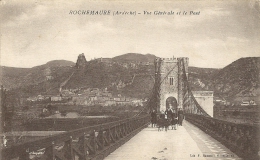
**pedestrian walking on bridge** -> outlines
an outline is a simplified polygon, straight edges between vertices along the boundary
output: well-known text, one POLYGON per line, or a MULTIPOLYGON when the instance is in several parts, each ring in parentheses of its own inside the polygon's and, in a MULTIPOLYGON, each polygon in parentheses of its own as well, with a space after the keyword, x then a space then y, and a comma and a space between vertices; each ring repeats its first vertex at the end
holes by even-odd
POLYGON ((177 129, 178 119, 177 111, 175 110, 173 110, 172 117, 173 118, 172 121, 172 130, 174 127, 175 131, 177 129))
POLYGON ((157 115, 155 110, 153 108, 153 111, 151 113, 151 121, 152 127, 155 127, 157 122, 157 115))
POLYGON ((180 108, 178 112, 178 123, 181 127, 182 125, 182 123, 184 118, 184 114, 182 108, 180 108))

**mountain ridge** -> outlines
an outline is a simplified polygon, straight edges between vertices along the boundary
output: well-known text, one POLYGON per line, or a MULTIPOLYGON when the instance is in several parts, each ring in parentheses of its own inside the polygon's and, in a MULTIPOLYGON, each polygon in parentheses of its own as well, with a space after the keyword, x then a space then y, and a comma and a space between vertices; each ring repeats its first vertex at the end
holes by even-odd
MULTIPOLYGON (((96 88, 107 88, 115 94, 121 94, 127 96, 146 97, 150 94, 154 81, 154 66, 152 62, 156 56, 149 54, 143 55, 135 53, 130 53, 119 56, 117 56, 108 61, 96 60, 86 61, 82 68, 77 68, 75 63, 69 61, 62 65, 56 61, 52 61, 40 66, 33 67, 28 70, 19 68, 15 72, 16 68, 0 67, 4 70, 3 81, 3 86, 12 86, 9 88, 14 88, 21 93, 27 93, 23 95, 40 94, 59 94, 59 87, 68 88, 79 88, 83 87, 96 88), (138 62, 150 62, 148 63, 140 63, 138 62)), ((233 98, 240 95, 254 96, 258 89, 259 63, 260 57, 244 57, 246 58, 241 58, 221 69, 209 68, 202 68, 189 66, 189 81, 192 90, 212 90, 216 96, 233 97, 233 98)))
POLYGON ((156 56, 151 54, 147 54, 131 53, 125 53, 127 54, 120 55, 112 58, 113 61, 130 62, 154 62, 154 60, 156 57, 156 56))

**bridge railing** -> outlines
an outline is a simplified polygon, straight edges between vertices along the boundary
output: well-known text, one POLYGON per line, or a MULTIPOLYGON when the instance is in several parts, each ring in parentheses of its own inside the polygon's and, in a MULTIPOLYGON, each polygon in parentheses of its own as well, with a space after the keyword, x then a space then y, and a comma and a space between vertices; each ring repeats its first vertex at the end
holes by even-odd
POLYGON ((147 126, 150 121, 150 115, 141 116, 103 124, 84 128, 66 132, 61 134, 50 136, 36 140, 26 142, 21 144, 17 144, 7 147, 3 147, 1 150, 2 159, 9 160, 14 158, 18 158, 24 160, 35 159, 39 158, 41 159, 52 160, 56 159, 63 160, 73 160, 77 159, 81 160, 92 159, 102 159, 112 152, 127 141, 136 134, 142 129, 147 126))
POLYGON ((240 157, 244 158, 245 159, 252 159, 256 160, 259 159, 260 148, 260 135, 259 126, 250 125, 244 124, 238 124, 221 120, 216 119, 211 117, 206 117, 201 115, 191 114, 185 114, 185 119, 198 127, 206 133, 208 134, 220 142, 240 157))

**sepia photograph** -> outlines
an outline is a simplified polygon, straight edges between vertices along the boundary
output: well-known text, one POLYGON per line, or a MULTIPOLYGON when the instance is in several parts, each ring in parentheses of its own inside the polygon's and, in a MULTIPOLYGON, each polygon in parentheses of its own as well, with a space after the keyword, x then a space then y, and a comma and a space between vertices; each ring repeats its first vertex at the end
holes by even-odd
POLYGON ((7 160, 260 160, 260 91, 259 87, 260 65, 260 0, 109 0, 0 0, 0 123, 0 160, 7 160))

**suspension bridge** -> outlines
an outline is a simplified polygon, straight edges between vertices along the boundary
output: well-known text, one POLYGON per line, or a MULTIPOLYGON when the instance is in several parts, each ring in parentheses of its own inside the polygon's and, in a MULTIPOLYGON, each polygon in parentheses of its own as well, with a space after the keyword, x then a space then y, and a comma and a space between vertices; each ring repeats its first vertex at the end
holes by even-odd
POLYGON ((10 160, 15 159, 29 160, 30 159, 55 160, 78 160, 97 159, 116 160, 128 159, 141 160, 148 159, 152 160, 193 159, 254 159, 259 159, 259 127, 251 125, 231 123, 213 118, 208 111, 199 104, 193 94, 188 81, 188 58, 169 58, 168 59, 158 58, 155 61, 155 82, 147 106, 139 113, 133 117, 113 122, 78 129, 33 140, 10 146, 1 146, 1 153, 2 159, 10 160), (169 108, 175 110, 182 109, 185 114, 185 120, 182 126, 178 126, 177 130, 159 131, 149 125, 151 120, 150 115, 151 110, 156 110, 158 113, 169 108), (31 156, 34 152, 42 154, 31 156))

